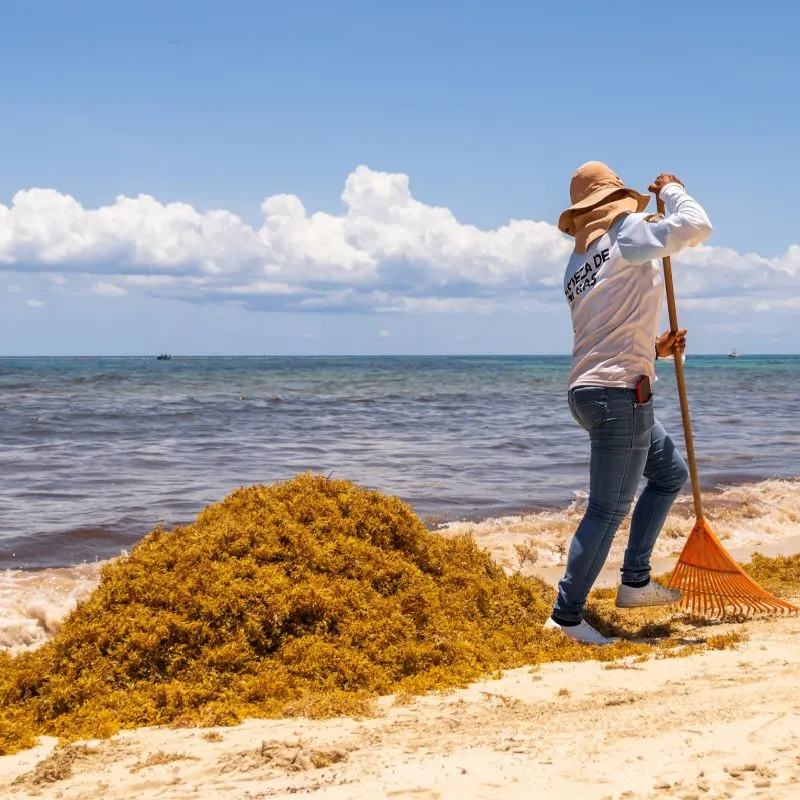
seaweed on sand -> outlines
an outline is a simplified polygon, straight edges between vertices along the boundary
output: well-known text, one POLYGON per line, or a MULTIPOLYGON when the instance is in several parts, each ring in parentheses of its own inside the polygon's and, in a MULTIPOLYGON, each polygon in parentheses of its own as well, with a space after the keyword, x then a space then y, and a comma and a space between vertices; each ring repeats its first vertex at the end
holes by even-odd
POLYGON ((749 563, 743 565, 744 571, 765 589, 781 597, 796 591, 800 583, 800 554, 786 556, 768 557, 754 552, 749 563))
MULTIPOLYGON (((245 717, 302 714, 316 716, 363 713, 376 695, 448 689, 506 668, 557 660, 607 659, 649 651, 645 645, 625 642, 603 649, 582 647, 542 629, 554 592, 539 579, 507 574, 467 537, 446 539, 427 530, 408 505, 394 497, 309 473, 285 483, 245 488, 203 511, 193 524, 169 530, 154 528, 129 554, 105 566, 98 589, 68 617, 58 634, 40 649, 14 657, 0 654, 0 755, 32 746, 38 734, 58 735, 65 741, 108 736, 123 728, 165 724, 230 725, 245 717)), ((633 617, 634 626, 655 619, 633 617)))

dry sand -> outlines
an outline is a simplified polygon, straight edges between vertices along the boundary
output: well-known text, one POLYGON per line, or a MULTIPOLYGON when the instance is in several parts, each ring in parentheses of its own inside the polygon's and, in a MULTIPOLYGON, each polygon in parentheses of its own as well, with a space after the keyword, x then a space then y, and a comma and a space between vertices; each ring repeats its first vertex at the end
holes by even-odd
MULTIPOLYGON (((711 651, 684 658, 605 664, 593 662, 545 665, 539 670, 519 669, 444 696, 381 699, 377 716, 369 719, 248 721, 235 728, 197 729, 145 729, 54 752, 55 740, 44 739, 36 749, 0 759, 0 798, 17 798, 266 798, 298 795, 335 800, 388 797, 392 800, 432 800, 436 798, 537 798, 582 800, 654 798, 800 798, 800 620, 794 619, 753 621, 737 627, 751 637, 735 651, 711 651)), ((711 625, 691 631, 692 636, 724 632, 729 626, 711 625)))

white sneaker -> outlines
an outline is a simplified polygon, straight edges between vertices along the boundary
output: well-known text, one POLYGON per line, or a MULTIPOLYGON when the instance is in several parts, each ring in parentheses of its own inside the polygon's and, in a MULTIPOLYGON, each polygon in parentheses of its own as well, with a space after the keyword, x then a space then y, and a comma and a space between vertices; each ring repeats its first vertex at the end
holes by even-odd
POLYGON ((613 644, 618 639, 604 636, 594 629, 583 619, 578 626, 563 626, 555 622, 550 616, 544 625, 544 629, 558 630, 568 637, 585 644, 600 645, 613 644))
POLYGON ((679 589, 672 589, 665 587, 651 579, 646 586, 637 588, 621 584, 617 593, 615 605, 621 608, 631 608, 672 605, 681 602, 682 594, 679 589))

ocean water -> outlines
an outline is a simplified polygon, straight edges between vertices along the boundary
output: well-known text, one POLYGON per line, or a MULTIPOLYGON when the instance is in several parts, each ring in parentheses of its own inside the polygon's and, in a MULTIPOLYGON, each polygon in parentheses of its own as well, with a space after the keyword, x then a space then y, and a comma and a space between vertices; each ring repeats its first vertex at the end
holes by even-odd
MULTIPOLYGON (((566 401, 568 357, 175 358, 168 362, 147 358, 0 358, 0 646, 30 643, 54 628, 70 602, 94 585, 97 562, 119 555, 157 523, 172 525, 191 521, 202 508, 241 485, 287 479, 306 469, 328 473, 405 498, 431 527, 447 523, 485 538, 531 536, 539 542, 543 561, 555 563, 578 517, 588 484, 588 437, 571 418, 566 401)), ((773 536, 800 535, 800 525, 792 509, 800 507, 800 484, 791 480, 800 474, 800 356, 745 356, 740 358, 688 356, 686 374, 703 490, 738 485, 735 501, 720 500, 719 512, 733 518, 732 535, 753 518, 773 536)), ((655 412, 683 448, 678 400, 672 364, 659 361, 655 412)))
MULTIPOLYGON (((564 389, 570 362, 565 357, 426 358, 238 358, 2 359, 0 369, 0 568, 62 566, 115 556, 160 521, 168 525, 191 521, 200 509, 241 485, 285 479, 307 469, 332 474, 404 497, 424 519, 433 520, 477 519, 568 505, 587 484, 588 437, 569 416, 564 389)), ((700 471, 705 486, 800 475, 800 356, 687 358, 686 371, 700 471)), ((672 364, 658 363, 657 415, 683 445, 672 364)))

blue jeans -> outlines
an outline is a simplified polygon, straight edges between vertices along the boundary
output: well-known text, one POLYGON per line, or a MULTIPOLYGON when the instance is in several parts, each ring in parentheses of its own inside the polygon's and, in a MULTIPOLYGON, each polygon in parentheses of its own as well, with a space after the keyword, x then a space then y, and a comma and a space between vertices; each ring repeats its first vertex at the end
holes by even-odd
POLYGON ((602 387, 577 387, 569 392, 570 410, 578 423, 589 432, 591 444, 590 469, 590 489, 588 507, 570 545, 565 576, 560 582, 553 617, 561 623, 576 623, 581 620, 586 599, 607 558, 614 535, 629 510, 642 474, 647 478, 647 484, 640 496, 633 513, 629 538, 622 569, 622 581, 632 583, 648 580, 650 572, 650 556, 669 510, 688 477, 685 462, 664 429, 654 416, 653 399, 641 404, 636 401, 636 390, 602 387))

